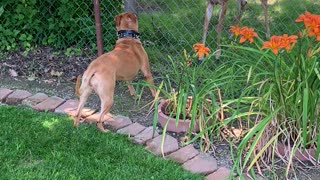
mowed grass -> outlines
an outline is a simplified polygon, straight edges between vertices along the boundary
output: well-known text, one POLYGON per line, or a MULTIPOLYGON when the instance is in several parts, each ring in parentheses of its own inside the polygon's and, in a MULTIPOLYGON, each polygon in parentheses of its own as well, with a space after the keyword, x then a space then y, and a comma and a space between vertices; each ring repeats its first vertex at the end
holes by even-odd
POLYGON ((173 162, 159 158, 145 151, 143 147, 135 145, 126 137, 111 133, 104 134, 99 132, 95 126, 88 126, 82 125, 77 129, 73 128, 73 123, 68 117, 49 113, 40 113, 32 110, 7 106, 0 106, 0 159, 1 163, 0 168, 0 179, 105 179, 199 179, 203 179, 203 176, 192 174, 186 171, 179 165, 173 162))

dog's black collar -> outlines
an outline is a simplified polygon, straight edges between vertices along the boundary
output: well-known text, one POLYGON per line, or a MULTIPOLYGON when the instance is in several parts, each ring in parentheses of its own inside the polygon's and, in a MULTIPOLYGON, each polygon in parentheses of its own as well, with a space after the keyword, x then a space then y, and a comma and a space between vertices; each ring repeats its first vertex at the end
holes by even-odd
POLYGON ((140 39, 140 34, 137 32, 133 30, 121 30, 117 32, 118 39, 123 38, 129 38, 140 39))

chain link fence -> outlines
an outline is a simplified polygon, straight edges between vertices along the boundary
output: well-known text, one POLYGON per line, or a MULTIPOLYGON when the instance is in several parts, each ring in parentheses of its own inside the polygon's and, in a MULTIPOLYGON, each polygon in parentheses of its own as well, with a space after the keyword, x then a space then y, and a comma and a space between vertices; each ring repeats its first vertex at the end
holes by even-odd
MULTIPOLYGON (((85 0, 81 1, 73 0, 72 1, 64 0, 9 0, 9 1, 0 1, 0 34, 1 37, 0 50, 16 50, 20 48, 27 49, 35 45, 44 46, 52 46, 59 49, 65 49, 69 47, 77 47, 82 48, 86 47, 91 49, 91 51, 95 51, 96 38, 95 37, 95 24, 94 19, 93 4, 91 0, 85 0)), ((113 0, 115 1, 102 1, 103 6, 101 6, 101 16, 104 33, 106 39, 114 41, 115 37, 109 32, 114 31, 113 17, 121 11, 122 5, 121 1, 113 0)))
MULTIPOLYGON (((91 56, 97 53, 96 42, 93 4, 92 0, 45 0, 41 1, 37 0, 11 0, 0 2, 0 51, 27 49, 35 46, 52 46, 59 49, 66 49, 71 47, 80 50, 82 56, 91 56)), ((161 61, 167 58, 167 55, 181 55, 184 48, 191 52, 192 44, 201 42, 206 5, 207 0, 128 0, 124 1, 116 0, 101 0, 101 16, 104 46, 104 51, 108 51, 112 49, 117 37, 113 17, 126 9, 137 13, 139 17, 139 27, 143 42, 152 62, 161 61)), ((310 0, 269 0, 269 21, 271 29, 271 34, 296 33, 298 28, 294 21, 298 16, 307 10, 315 14, 320 14, 320 1, 310 0)), ((253 27, 258 34, 263 38, 265 33, 264 26, 264 22, 263 9, 259 0, 249 0, 247 4, 240 23, 243 26, 253 27)), ((223 27, 222 40, 222 44, 228 43, 232 40, 229 35, 229 27, 235 23, 235 18, 238 13, 237 0, 229 0, 227 12, 223 27)), ((216 6, 214 10, 214 14, 210 22, 207 39, 207 45, 212 49, 216 49, 216 30, 220 6, 216 6)))
MULTIPOLYGON (((191 49, 193 43, 202 42, 202 35, 206 4, 206 0, 173 1, 141 0, 137 2, 137 9, 140 19, 140 29, 143 41, 163 48, 157 49, 168 54, 181 53, 184 48, 191 49)), ((307 10, 316 14, 320 14, 320 1, 296 0, 269 0, 268 5, 269 22, 271 29, 271 34, 278 35, 285 33, 292 34, 298 32, 298 25, 294 22, 296 18, 307 10)), ((240 25, 255 28, 255 31, 258 32, 259 36, 265 39, 265 31, 263 9, 259 0, 248 0, 241 20, 240 25)), ((238 11, 237 0, 229 0, 227 12, 223 27, 222 38, 222 43, 226 43, 230 42, 229 29, 231 25, 234 25, 238 11)), ((220 6, 216 6, 209 27, 207 41, 207 45, 212 49, 216 48, 216 39, 217 34, 216 29, 218 23, 220 6)))

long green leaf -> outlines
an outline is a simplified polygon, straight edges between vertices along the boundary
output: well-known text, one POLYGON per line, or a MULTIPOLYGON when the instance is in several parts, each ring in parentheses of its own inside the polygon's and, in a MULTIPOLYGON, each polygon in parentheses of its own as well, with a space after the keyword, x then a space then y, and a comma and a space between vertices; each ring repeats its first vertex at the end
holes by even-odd
POLYGON ((256 136, 256 137, 248 152, 244 161, 244 168, 254 150, 255 146, 257 143, 262 134, 263 130, 266 128, 268 123, 269 123, 275 113, 276 114, 280 109, 281 108, 277 108, 273 113, 266 117, 249 131, 243 139, 242 141, 239 145, 239 155, 241 156, 244 150, 250 141, 252 137, 256 136))
POLYGON ((197 116, 196 118, 198 104, 198 100, 199 102, 197 95, 197 91, 194 85, 191 85, 191 86, 193 93, 192 102, 191 113, 193 116, 191 118, 189 133, 189 135, 190 137, 195 126, 197 119, 196 120, 197 116))
MULTIPOLYGON (((250 135, 246 137, 249 138, 250 136, 250 140, 253 136, 254 138, 254 140, 250 146, 249 150, 246 155, 245 159, 243 163, 243 166, 246 167, 246 165, 249 161, 249 160, 252 156, 253 152, 256 150, 256 146, 259 141, 260 140, 262 135, 264 131, 264 130, 270 122, 269 119, 266 119, 262 121, 255 127, 253 128, 257 130, 254 130, 255 133, 248 132, 250 133, 250 135)), ((245 141, 247 145, 247 143, 250 141, 245 141)), ((249 140, 248 138, 247 140, 249 140)), ((242 148, 241 150, 243 150, 242 148)))
POLYGON ((159 100, 157 99, 154 106, 154 113, 153 128, 153 135, 151 136, 154 136, 156 128, 158 121, 158 110, 159 100))
POLYGON ((248 170, 252 168, 252 167, 262 155, 267 149, 271 144, 272 143, 277 140, 278 136, 282 133, 278 133, 278 134, 272 137, 267 143, 258 153, 251 162, 249 166, 248 165, 248 170))
POLYGON ((177 127, 178 126, 180 118, 181 111, 182 112, 186 110, 182 108, 184 107, 183 104, 184 93, 185 95, 184 90, 185 89, 180 89, 179 93, 178 94, 178 99, 177 103, 178 103, 176 108, 177 110, 176 115, 176 119, 175 123, 177 127))
POLYGON ((307 143, 307 134, 308 130, 307 130, 308 114, 308 109, 309 95, 309 91, 308 93, 309 89, 308 88, 304 88, 303 93, 303 107, 302 120, 303 128, 302 126, 302 131, 303 143, 305 147, 307 143))
MULTIPOLYGON (((156 99, 155 98, 154 111, 153 126, 153 136, 154 136, 156 128, 158 121, 158 114, 159 108, 158 110, 159 102, 159 97, 155 97, 156 99)), ((158 94, 158 93, 162 88, 164 84, 164 82, 162 81, 159 86, 157 90, 157 94, 158 94)), ((159 95, 155 95, 157 96, 159 95)))

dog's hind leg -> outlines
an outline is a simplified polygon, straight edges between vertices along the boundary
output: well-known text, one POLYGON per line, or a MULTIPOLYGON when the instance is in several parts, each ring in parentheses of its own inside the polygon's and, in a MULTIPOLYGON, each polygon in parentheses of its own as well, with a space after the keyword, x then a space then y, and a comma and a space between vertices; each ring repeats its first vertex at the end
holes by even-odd
POLYGON ((96 86, 95 90, 99 97, 101 102, 101 108, 99 118, 97 122, 97 127, 100 131, 104 133, 108 132, 108 130, 105 130, 103 126, 104 119, 106 114, 109 113, 111 108, 113 104, 114 91, 115 85, 115 77, 114 79, 112 78, 108 80, 103 80, 103 82, 101 82, 102 77, 99 77, 95 78, 94 76, 92 83, 94 86, 95 88, 96 86))
POLYGON ((97 127, 100 131, 104 133, 108 132, 108 130, 104 129, 103 125, 104 119, 106 114, 109 113, 111 108, 113 104, 113 98, 111 97, 107 97, 109 98, 105 98, 103 102, 101 102, 101 110, 98 121, 97 122, 97 127))
POLYGON ((76 127, 76 129, 79 125, 79 121, 81 117, 82 110, 89 96, 91 95, 92 91, 91 87, 88 87, 88 86, 81 91, 80 100, 79 98, 79 103, 76 114, 74 121, 74 127, 76 127))

